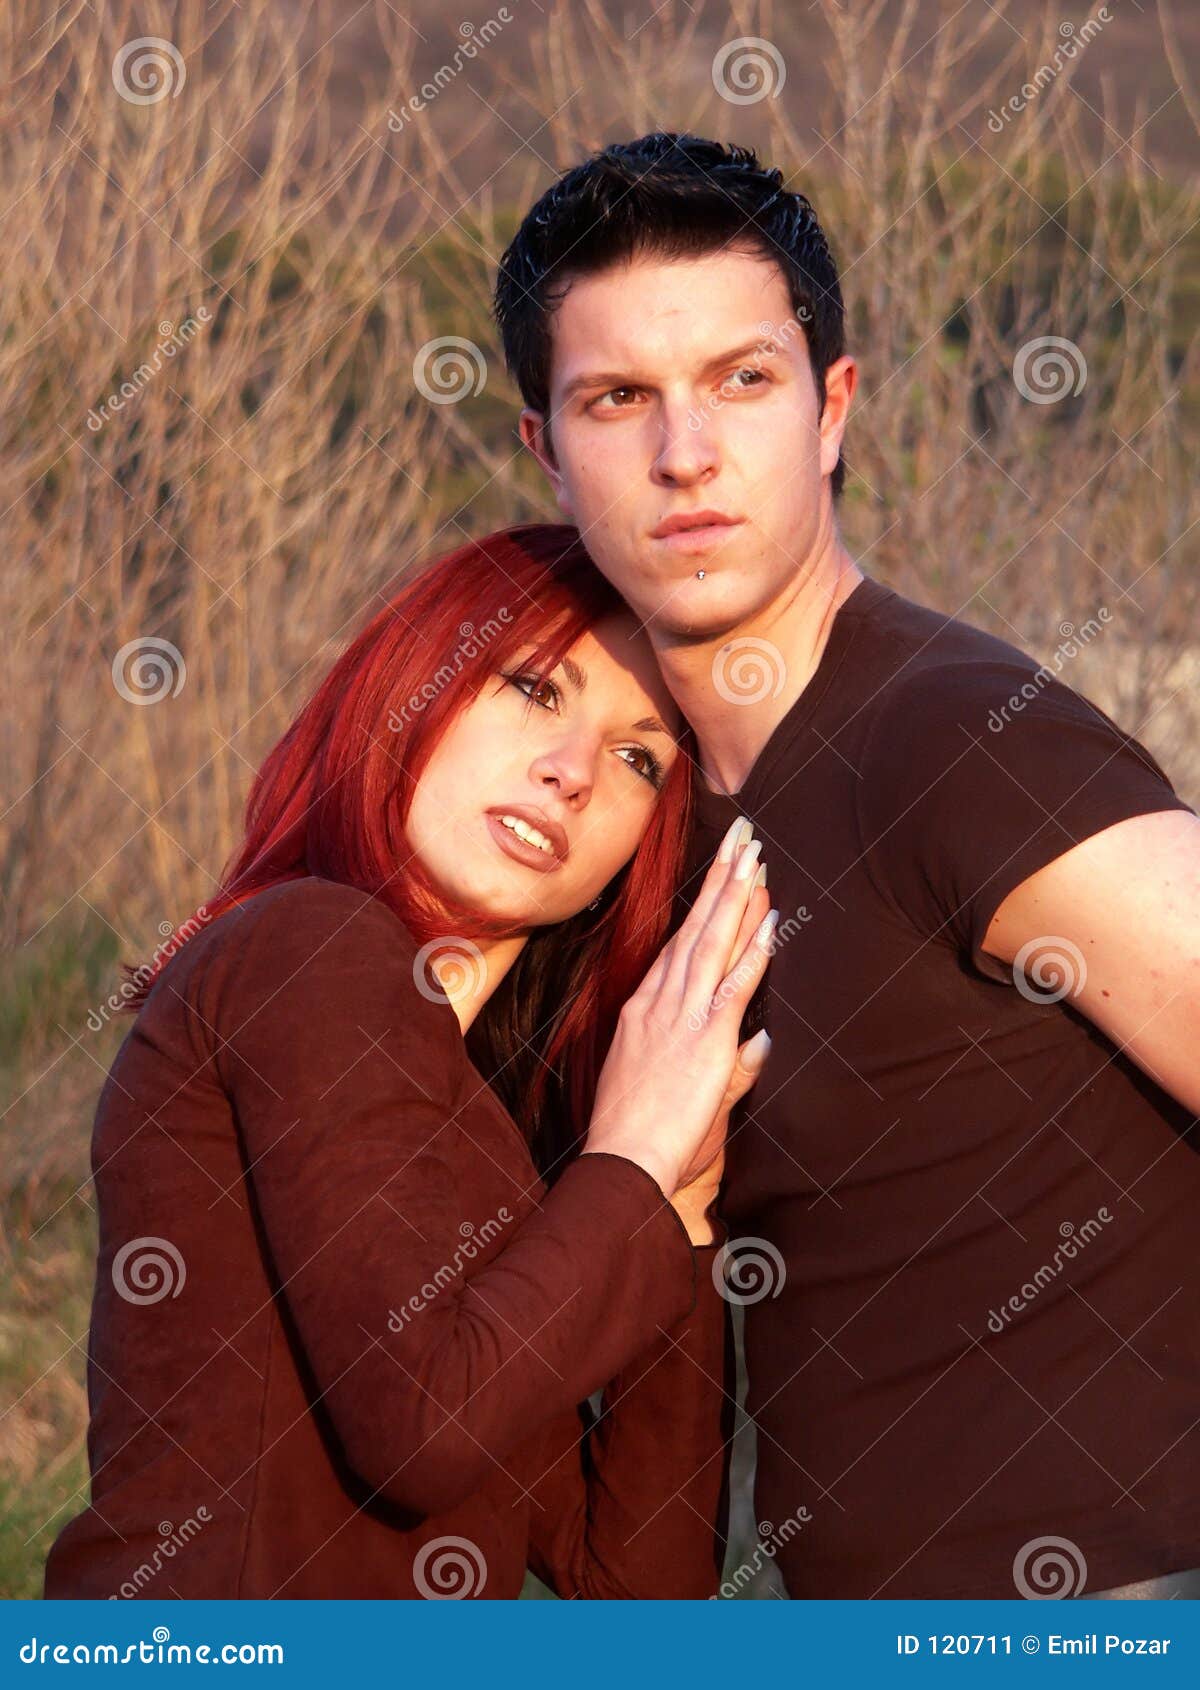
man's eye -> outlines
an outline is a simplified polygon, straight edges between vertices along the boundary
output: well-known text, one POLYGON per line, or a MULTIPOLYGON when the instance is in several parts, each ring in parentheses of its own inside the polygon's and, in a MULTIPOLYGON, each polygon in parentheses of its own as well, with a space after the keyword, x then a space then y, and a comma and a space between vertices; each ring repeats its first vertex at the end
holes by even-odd
POLYGON ((747 366, 738 370, 729 378, 730 384, 742 387, 755 386, 767 379, 765 372, 754 367, 747 366), (744 383, 739 379, 745 375, 754 379, 749 383, 744 383))
MULTIPOLYGON (((604 401, 612 398, 616 395, 635 395, 640 391, 636 388, 631 386, 623 386, 608 391, 593 402, 592 408, 602 405, 604 401)), ((622 404, 618 404, 609 408, 620 409, 629 407, 622 404)))

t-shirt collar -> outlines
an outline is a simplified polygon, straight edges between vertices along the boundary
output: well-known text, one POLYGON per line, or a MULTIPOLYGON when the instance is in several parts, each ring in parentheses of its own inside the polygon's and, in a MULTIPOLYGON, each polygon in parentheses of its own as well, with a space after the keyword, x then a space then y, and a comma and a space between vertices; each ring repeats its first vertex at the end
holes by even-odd
POLYGON ((723 832, 739 813, 753 811, 762 794, 763 784, 784 749, 789 746, 810 718, 832 680, 863 614, 871 611, 892 590, 865 575, 835 612, 829 635, 812 678, 786 714, 778 721, 736 793, 727 794, 711 790, 697 771, 694 782, 694 814, 697 825, 723 832))

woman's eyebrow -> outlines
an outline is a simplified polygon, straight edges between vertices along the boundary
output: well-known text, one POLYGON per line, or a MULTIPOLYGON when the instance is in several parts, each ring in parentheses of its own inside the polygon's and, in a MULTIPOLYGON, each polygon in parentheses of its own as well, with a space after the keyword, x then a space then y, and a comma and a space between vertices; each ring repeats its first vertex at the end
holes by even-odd
MULTIPOLYGON (((587 675, 580 665, 567 655, 561 659, 561 665, 565 673, 577 692, 582 693, 587 686, 587 675)), ((634 731, 659 733, 669 738, 673 738, 665 724, 656 716, 650 716, 641 719, 631 725, 634 731)))

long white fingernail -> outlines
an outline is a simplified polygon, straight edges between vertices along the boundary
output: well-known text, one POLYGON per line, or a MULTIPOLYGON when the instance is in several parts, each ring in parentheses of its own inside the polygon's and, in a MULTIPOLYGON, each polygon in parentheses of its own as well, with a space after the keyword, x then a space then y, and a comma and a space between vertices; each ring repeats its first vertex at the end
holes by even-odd
POLYGON ((762 840, 752 839, 749 844, 744 846, 738 858, 734 871, 734 878, 739 881, 744 881, 750 878, 762 846, 762 840))
POLYGON ((730 862, 738 846, 752 830, 752 825, 746 817, 739 815, 729 827, 720 847, 717 860, 723 863, 730 862))
POLYGON ((761 863, 755 876, 752 891, 760 887, 765 887, 766 881, 766 865, 761 863))
POLYGON ((755 935, 755 942, 764 948, 768 946, 780 916, 780 910, 772 909, 759 925, 755 935))
POLYGON ((748 1071, 759 1071, 764 1066, 771 1048, 771 1039, 765 1028, 762 1028, 749 1040, 742 1051, 741 1058, 743 1068, 748 1071))

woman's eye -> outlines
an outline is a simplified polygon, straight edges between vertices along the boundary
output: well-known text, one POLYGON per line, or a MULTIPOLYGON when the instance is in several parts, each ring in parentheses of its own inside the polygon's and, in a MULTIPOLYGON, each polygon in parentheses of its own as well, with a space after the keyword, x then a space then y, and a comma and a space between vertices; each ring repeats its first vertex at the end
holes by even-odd
POLYGON ((508 675, 505 679, 533 702, 538 704, 543 708, 552 708, 552 702, 558 698, 558 688, 550 678, 529 673, 508 675), (538 695, 545 692, 549 693, 551 702, 547 702, 538 695))
POLYGON ((625 753, 640 760, 639 762, 629 762, 629 766, 646 779, 657 789, 661 787, 663 780, 663 770, 658 758, 646 747, 635 746, 623 748, 621 753, 623 760, 629 761, 625 753))

